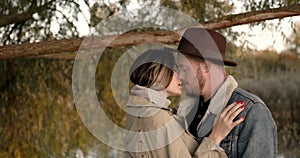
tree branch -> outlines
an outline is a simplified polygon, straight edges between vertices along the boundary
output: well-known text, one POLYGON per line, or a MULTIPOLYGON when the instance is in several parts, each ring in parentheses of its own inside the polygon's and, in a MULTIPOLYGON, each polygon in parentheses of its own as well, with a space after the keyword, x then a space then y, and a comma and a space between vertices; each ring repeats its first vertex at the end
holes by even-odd
MULTIPOLYGON (((2 46, 0 48, 0 59, 6 59, 20 57, 35 57, 47 54, 55 54, 67 52, 76 52, 79 48, 84 50, 85 49, 103 49, 108 42, 113 40, 113 42, 109 44, 109 48, 117 47, 122 46, 128 46, 140 44, 145 43, 154 43, 170 44, 175 43, 179 41, 180 37, 179 35, 173 32, 165 31, 167 32, 140 32, 128 33, 121 35, 108 36, 102 37, 98 37, 78 38, 58 40, 34 43, 29 43, 16 45, 2 46), (89 44, 80 46, 83 40, 89 40, 89 42, 84 41, 84 44, 89 44)), ((202 26, 207 28, 214 29, 218 29, 225 28, 233 26, 273 19, 293 16, 300 15, 300 4, 290 6, 281 8, 271 9, 260 11, 251 12, 239 14, 226 16, 222 18, 209 21, 202 23, 202 26)), ((178 32, 182 32, 184 30, 178 30, 178 32)))
POLYGON ((5 16, 2 16, 0 22, 0 27, 1 27, 16 23, 20 23, 29 19, 33 17, 31 16, 36 13, 40 12, 47 9, 49 5, 54 2, 53 0, 49 2, 39 7, 38 8, 34 2, 33 3, 29 10, 26 12, 18 14, 13 14, 5 16))
POLYGON ((256 22, 264 21, 274 19, 278 19, 286 17, 295 16, 300 15, 300 4, 297 4, 289 6, 280 8, 270 9, 258 11, 244 13, 232 15, 225 16, 221 18, 214 19, 207 22, 201 23, 204 26, 208 28, 216 30, 219 29, 226 28, 238 25, 246 24, 256 22))
POLYGON ((123 46, 134 45, 145 43, 162 43, 169 44, 173 43, 178 42, 180 36, 173 32, 136 32, 132 33, 127 33, 120 36, 111 36, 99 37, 77 38, 58 40, 46 41, 48 42, 29 43, 16 45, 0 46, 0 59, 6 59, 20 57, 27 57, 44 55, 49 54, 54 54, 68 52, 76 52, 79 48, 82 50, 99 49, 103 49, 108 44, 108 48, 123 46), (83 45, 80 44, 85 40, 83 45), (109 44, 110 41, 114 41, 113 42, 109 44))

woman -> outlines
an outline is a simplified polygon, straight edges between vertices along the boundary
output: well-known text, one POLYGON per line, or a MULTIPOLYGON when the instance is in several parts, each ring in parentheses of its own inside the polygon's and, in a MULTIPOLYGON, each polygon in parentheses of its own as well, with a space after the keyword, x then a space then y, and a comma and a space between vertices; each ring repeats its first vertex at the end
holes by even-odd
POLYGON ((232 129, 245 119, 241 118, 233 121, 236 116, 242 111, 244 106, 239 103, 233 103, 225 109, 223 111, 215 125, 209 137, 203 139, 200 145, 188 131, 188 125, 183 117, 175 115, 173 109, 169 108, 171 102, 166 98, 173 96, 181 96, 182 90, 180 80, 178 79, 176 71, 174 71, 175 63, 173 53, 166 49, 153 49, 145 52, 135 60, 130 70, 130 79, 134 84, 134 85, 130 92, 130 98, 127 105, 126 129, 130 131, 126 136, 126 140, 125 140, 130 157, 170 157, 175 158, 198 157, 227 157, 223 149, 219 147, 219 144, 232 129))

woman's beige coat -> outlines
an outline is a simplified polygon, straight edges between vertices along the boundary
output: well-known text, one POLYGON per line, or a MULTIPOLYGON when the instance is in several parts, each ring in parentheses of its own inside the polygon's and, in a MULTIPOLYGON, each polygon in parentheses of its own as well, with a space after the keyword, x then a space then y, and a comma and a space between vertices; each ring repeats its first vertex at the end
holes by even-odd
POLYGON ((221 148, 208 138, 204 138, 200 146, 198 144, 191 135, 186 131, 184 118, 173 114, 169 110, 170 101, 166 97, 163 91, 157 91, 147 88, 135 85, 131 91, 131 95, 126 108, 127 115, 126 120, 126 129, 131 132, 127 132, 125 142, 126 143, 129 156, 135 158, 187 158, 193 157, 210 158, 225 158, 227 157, 223 149, 221 148))

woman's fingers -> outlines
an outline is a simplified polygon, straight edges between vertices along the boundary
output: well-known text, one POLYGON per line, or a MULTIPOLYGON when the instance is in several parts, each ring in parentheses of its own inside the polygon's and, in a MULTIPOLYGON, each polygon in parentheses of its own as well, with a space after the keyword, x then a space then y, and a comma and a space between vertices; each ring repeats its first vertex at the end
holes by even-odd
POLYGON ((246 117, 244 116, 234 122, 233 123, 233 127, 237 126, 239 124, 243 121, 244 121, 246 117))
POLYGON ((232 126, 229 128, 232 128, 239 124, 240 123, 245 119, 245 116, 244 116, 238 120, 234 122, 233 121, 244 109, 245 105, 244 107, 244 102, 235 102, 231 104, 226 108, 225 108, 221 114, 222 115, 224 116, 220 116, 223 121, 230 126, 232 126))
POLYGON ((240 113, 241 112, 244 110, 244 106, 245 105, 241 104, 237 106, 234 107, 236 108, 233 108, 227 113, 228 121, 232 122, 236 116, 238 116, 240 113))
POLYGON ((214 140, 217 144, 221 142, 221 140, 225 138, 232 129, 243 121, 245 120, 245 116, 244 116, 237 120, 233 122, 234 119, 243 111, 244 107, 243 102, 234 102, 225 108, 220 115, 220 116, 216 122, 209 137, 214 140))
POLYGON ((220 116, 223 117, 225 117, 228 112, 229 111, 230 111, 232 107, 233 109, 233 107, 238 105, 240 103, 235 102, 231 104, 226 107, 222 112, 220 116))
POLYGON ((244 108, 243 102, 235 102, 231 104, 224 109, 220 116, 220 117, 224 118, 225 121, 229 120, 233 120, 244 108))

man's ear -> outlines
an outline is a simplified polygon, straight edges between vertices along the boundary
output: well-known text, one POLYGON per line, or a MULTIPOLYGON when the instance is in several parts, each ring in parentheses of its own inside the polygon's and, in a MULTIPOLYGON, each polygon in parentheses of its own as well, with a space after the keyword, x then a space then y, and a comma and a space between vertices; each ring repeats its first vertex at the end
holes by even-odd
POLYGON ((210 64, 206 62, 201 62, 201 65, 200 63, 202 70, 203 71, 206 73, 210 72, 209 71, 210 64))

